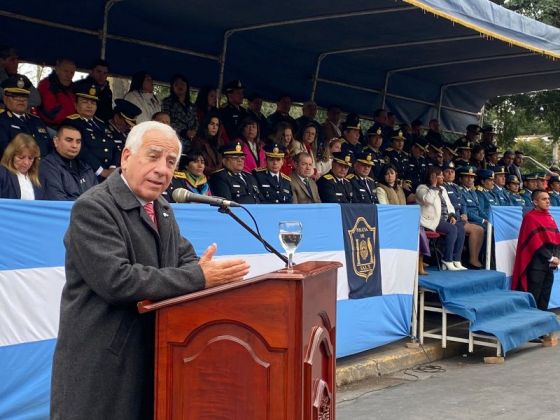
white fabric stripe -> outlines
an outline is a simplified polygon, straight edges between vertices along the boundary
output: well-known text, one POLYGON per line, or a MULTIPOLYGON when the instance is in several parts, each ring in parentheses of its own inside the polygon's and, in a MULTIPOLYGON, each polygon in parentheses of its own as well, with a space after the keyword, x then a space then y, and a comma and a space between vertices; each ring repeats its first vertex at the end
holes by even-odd
MULTIPOLYGON (((63 267, 10 270, 0 271, 0 342, 0 346, 10 345, 41 340, 56 338, 58 329, 61 292, 65 281, 63 267)), ((412 294, 417 261, 417 252, 407 250, 381 249, 382 285, 383 294, 412 294)), ((337 300, 347 300, 349 291, 343 250, 322 252, 306 252, 296 253, 296 261, 301 262, 313 260, 338 261, 344 265, 338 271, 337 300)), ((249 278, 282 268, 283 264, 274 254, 251 254, 249 255, 233 255, 217 257, 219 259, 237 257, 245 258, 251 266, 249 278)))
POLYGON ((397 249, 380 249, 382 281, 382 295, 397 294, 407 294, 412 295, 414 286, 415 277, 417 274, 418 252, 416 251, 397 249))
POLYGON ((61 292, 65 281, 64 267, 43 268, 12 270, 0 271, 0 346, 10 345, 41 340, 56 338, 58 329, 61 292))
POLYGON ((500 241, 495 243, 496 268, 497 270, 505 273, 507 277, 512 276, 514 262, 518 239, 500 241))
MULTIPOLYGON (((344 251, 340 251, 312 252, 296 252, 294 260, 298 263, 309 261, 338 261, 344 265, 338 270, 337 291, 337 299, 347 299, 349 290, 345 265, 345 258, 344 251)), ((251 254, 247 255, 230 255, 217 257, 217 259, 232 258, 243 258, 249 263, 251 267, 248 278, 258 276, 284 267, 283 262, 276 256, 272 254, 251 254)))

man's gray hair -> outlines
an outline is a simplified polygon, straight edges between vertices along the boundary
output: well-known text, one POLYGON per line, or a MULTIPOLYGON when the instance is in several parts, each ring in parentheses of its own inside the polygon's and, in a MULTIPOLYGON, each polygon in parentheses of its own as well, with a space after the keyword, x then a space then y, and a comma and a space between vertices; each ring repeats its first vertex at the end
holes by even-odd
POLYGON ((178 156, 180 156, 182 152, 182 144, 174 129, 168 125, 155 121, 146 121, 134 126, 129 133, 126 140, 125 149, 128 149, 133 154, 139 150, 143 142, 146 132, 153 130, 161 132, 171 139, 176 139, 178 146, 178 156))

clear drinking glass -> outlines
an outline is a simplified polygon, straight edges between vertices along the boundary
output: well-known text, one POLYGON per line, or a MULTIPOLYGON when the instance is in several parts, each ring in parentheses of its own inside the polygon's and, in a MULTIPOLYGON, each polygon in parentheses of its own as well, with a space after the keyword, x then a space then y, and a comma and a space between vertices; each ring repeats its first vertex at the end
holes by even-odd
POLYGON ((293 265, 293 257, 296 250, 301 240, 302 236, 302 223, 298 221, 280 221, 279 224, 279 239, 282 246, 286 252, 288 259, 288 269, 292 271, 293 265))

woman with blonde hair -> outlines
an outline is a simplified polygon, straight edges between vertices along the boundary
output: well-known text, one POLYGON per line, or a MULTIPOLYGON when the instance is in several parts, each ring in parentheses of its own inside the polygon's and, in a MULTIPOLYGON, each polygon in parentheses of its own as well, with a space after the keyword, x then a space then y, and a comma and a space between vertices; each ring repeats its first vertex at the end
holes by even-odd
POLYGON ((333 158, 332 153, 335 152, 340 152, 342 143, 342 139, 335 137, 329 140, 324 150, 321 160, 316 162, 316 167, 317 171, 315 175, 317 179, 323 175, 329 172, 332 166, 332 162, 333 158))
POLYGON ((302 152, 305 152, 306 150, 302 143, 295 139, 293 133, 292 125, 287 122, 282 122, 277 125, 276 130, 274 134, 273 143, 281 145, 286 148, 286 153, 284 159, 284 163, 280 171, 286 175, 291 176, 294 169, 293 157, 302 152))
POLYGON ((39 147, 32 136, 24 133, 19 133, 14 138, 7 146, 0 162, 0 198, 8 198, 28 200, 36 200, 44 198, 44 191, 39 180, 39 163, 40 151, 39 147))

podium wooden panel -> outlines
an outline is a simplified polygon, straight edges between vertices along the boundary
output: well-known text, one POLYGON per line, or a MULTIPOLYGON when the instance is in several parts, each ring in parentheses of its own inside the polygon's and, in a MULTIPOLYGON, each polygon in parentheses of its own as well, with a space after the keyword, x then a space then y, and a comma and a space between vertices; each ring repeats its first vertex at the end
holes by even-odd
POLYGON ((155 303, 145 301, 138 304, 141 312, 156 311, 155 414, 155 419, 211 419, 238 420, 257 419, 335 419, 335 361, 336 283, 338 262, 307 262, 297 265, 291 273, 284 269, 248 280, 230 284, 155 303))

